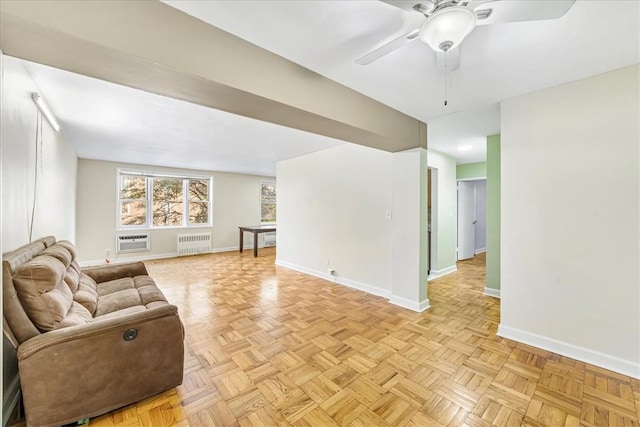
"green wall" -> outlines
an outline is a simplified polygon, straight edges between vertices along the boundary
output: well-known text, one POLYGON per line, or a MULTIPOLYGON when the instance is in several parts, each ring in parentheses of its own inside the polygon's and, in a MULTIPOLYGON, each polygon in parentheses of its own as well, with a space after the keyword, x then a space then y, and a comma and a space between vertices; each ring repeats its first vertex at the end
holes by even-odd
POLYGON ((439 152, 428 149, 427 162, 429 168, 435 169, 437 176, 436 180, 437 186, 436 193, 437 200, 435 204, 437 211, 432 211, 432 231, 432 253, 433 251, 431 270, 437 272, 456 267, 457 227, 457 216, 456 163, 454 158, 439 152))
POLYGON ((456 170, 456 176, 458 180, 464 179, 477 178, 483 178, 487 177, 487 162, 479 162, 477 163, 472 163, 457 165, 456 170))
POLYGON ((487 137, 487 160, 486 165, 487 187, 487 219, 486 230, 487 234, 486 273, 486 288, 500 291, 500 228, 501 174, 501 164, 500 147, 501 139, 499 134, 493 135, 487 137))

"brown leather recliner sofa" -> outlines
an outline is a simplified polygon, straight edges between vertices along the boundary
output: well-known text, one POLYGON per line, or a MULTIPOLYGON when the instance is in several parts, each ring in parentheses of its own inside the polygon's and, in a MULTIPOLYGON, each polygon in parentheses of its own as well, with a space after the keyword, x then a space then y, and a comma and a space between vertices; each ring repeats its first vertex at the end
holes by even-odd
POLYGON ((176 307, 170 304, 149 276, 143 263, 136 263, 80 269, 73 244, 66 241, 56 242, 55 237, 47 237, 3 255, 3 318, 4 333, 17 350, 19 373, 27 424, 35 426, 60 425, 99 415, 146 398, 181 384, 183 378, 184 332, 176 307))

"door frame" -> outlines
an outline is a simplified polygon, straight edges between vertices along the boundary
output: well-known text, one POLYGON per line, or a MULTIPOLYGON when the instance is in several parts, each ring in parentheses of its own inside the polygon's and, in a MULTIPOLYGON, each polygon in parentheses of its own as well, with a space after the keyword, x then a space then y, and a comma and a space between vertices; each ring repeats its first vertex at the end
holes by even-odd
MULTIPOLYGON (((457 193, 458 191, 458 183, 463 182, 487 180, 487 176, 478 176, 480 177, 460 178, 456 179, 456 208, 459 217, 458 195, 457 193)), ((459 234, 458 223, 456 226, 456 260, 458 257, 458 238, 459 234)), ((476 202, 475 197, 476 197, 474 193, 474 211, 476 202)), ((475 247, 474 249, 474 257, 475 255, 475 247)), ((474 215, 475 217, 475 210, 474 215)))

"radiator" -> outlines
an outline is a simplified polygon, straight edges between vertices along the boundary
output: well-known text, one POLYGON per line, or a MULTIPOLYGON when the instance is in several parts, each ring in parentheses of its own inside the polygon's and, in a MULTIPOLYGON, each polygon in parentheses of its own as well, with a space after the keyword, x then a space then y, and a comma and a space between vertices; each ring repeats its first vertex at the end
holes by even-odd
POLYGON ((207 253, 211 251, 211 233, 198 233, 196 234, 181 234, 177 235, 177 255, 189 255, 207 253))

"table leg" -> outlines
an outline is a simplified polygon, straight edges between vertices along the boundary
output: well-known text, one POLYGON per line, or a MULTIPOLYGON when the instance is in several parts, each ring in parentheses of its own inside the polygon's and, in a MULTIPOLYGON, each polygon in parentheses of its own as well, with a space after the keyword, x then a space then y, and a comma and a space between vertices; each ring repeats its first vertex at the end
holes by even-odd
POLYGON ((253 251, 254 257, 257 257, 258 249, 258 233, 255 233, 254 231, 253 247, 253 251))
POLYGON ((244 233, 242 229, 240 229, 239 232, 239 252, 242 253, 243 251, 243 235, 244 233))

